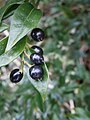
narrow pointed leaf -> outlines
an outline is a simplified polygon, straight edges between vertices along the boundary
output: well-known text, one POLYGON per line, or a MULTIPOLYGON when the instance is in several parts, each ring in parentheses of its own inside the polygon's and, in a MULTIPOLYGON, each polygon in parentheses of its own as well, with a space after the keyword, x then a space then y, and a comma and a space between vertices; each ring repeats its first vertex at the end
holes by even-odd
POLYGON ((30 30, 37 26, 40 19, 42 15, 42 12, 38 9, 34 8, 30 3, 25 3, 21 5, 20 5, 14 13, 11 23, 10 31, 10 35, 7 46, 6 51, 7 51, 11 48, 23 37, 29 32, 32 31, 30 30))
POLYGON ((7 2, 4 6, 0 8, 0 24, 1 22, 1 21, 4 15, 8 9, 12 6, 16 4, 20 4, 23 3, 24 0, 11 0, 7 1, 7 2))
POLYGON ((23 51, 25 47, 26 43, 26 39, 27 40, 25 36, 21 41, 20 41, 11 49, 5 53, 0 56, 0 67, 3 66, 7 65, 8 64, 18 57, 23 51))
MULTIPOLYGON (((39 80, 40 81, 36 81, 30 77, 29 73, 28 71, 27 74, 28 78, 32 84, 40 94, 42 98, 43 102, 44 102, 47 96, 48 90, 48 85, 50 81, 48 73, 48 70, 46 65, 45 62, 43 66, 42 66, 44 71, 44 75, 41 81, 39 80)), ((29 71, 29 67, 28 70, 29 71)))
POLYGON ((1 24, 0 25, 0 32, 2 32, 10 27, 6 24, 4 23, 3 23, 1 24))
POLYGON ((0 41, 0 55, 1 55, 5 52, 6 44, 7 46, 8 37, 6 37, 1 40, 0 41))

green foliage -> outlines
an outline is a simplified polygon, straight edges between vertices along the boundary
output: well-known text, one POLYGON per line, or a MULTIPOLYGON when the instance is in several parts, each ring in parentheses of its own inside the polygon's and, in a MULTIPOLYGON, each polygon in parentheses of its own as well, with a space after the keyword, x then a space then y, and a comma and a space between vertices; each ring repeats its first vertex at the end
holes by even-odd
POLYGON ((23 51, 25 47, 26 43, 26 37, 25 37, 20 41, 13 47, 11 47, 13 48, 8 51, 4 53, 0 56, 0 67, 3 66, 7 65, 19 56, 23 51))
MULTIPOLYGON (((0 46, 2 47, 0 51, 1 51, 0 62, 0 67, 7 65, 13 61, 20 56, 20 55, 22 56, 23 56, 22 58, 21 56, 21 68, 22 72, 24 68, 24 63, 27 61, 24 61, 24 55, 24 51, 25 52, 29 51, 27 49, 31 50, 30 49, 29 45, 28 47, 27 45, 29 41, 28 36, 27 38, 27 34, 34 28, 37 27, 40 19, 42 15, 42 14, 41 10, 38 9, 30 3, 28 2, 23 3, 19 1, 8 1, 5 6, 1 8, 2 13, 0 13, 1 15, 1 20, 3 19, 4 15, 4 14, 8 8, 14 4, 22 3, 22 4, 18 6, 13 14, 11 21, 10 28, 10 33, 8 41, 7 40, 6 38, 2 40, 1 39, 1 43, 0 46), (3 42, 6 41, 7 43, 3 42), (23 55, 22 55, 20 54, 23 54, 23 55)), ((49 82, 48 84, 49 77, 47 69, 45 62, 43 66, 42 66, 44 70, 43 82, 32 82, 34 81, 30 79, 31 82, 38 92, 40 92, 41 97, 42 95, 43 102, 46 98, 47 94, 47 89, 49 82)), ((2 25, 0 28, 1 32, 2 30, 2 25)), ((12 10, 13 9, 9 10, 12 11, 12 10)), ((3 23, 0 24, 3 25, 3 23)), ((6 29, 5 27, 4 31, 6 29)), ((36 2, 35 3, 36 5, 36 2)))
MULTIPOLYGON (((86 54, 80 51, 83 41, 88 44, 90 44, 90 24, 89 26, 90 18, 90 0, 54 0, 56 1, 48 0, 44 0, 40 1, 39 5, 44 13, 44 15, 41 20, 41 24, 40 25, 44 28, 46 35, 45 41, 39 44, 43 47, 44 51, 45 61, 47 62, 43 65, 44 71, 44 76, 43 80, 38 82, 31 79, 28 74, 28 70, 29 68, 25 66, 25 70, 23 81, 15 85, 11 84, 8 78, 4 81, 0 81, 0 120, 14 120, 12 119, 21 120, 89 120, 90 118, 90 73, 80 61, 80 59, 86 54), (80 81, 81 80, 84 82, 80 83, 80 81), (51 82, 49 79, 50 76, 51 82), (47 67, 49 70, 48 72, 47 67)), ((0 27, 0 31, 6 30, 10 30, 9 41, 7 37, 0 40, 0 66, 6 65, 12 61, 20 56, 23 51, 30 54, 32 53, 32 51, 27 44, 33 44, 33 41, 29 41, 26 35, 29 32, 35 27, 37 27, 40 19, 42 15, 41 11, 37 9, 38 0, 31 0, 29 4, 27 0, 23 1, 20 0, 16 1, 12 0, 8 0, 8 1, 4 7, 0 8, 0 18, 3 24, 2 20, 12 15, 10 29, 6 26, 0 27), (6 46, 8 40, 8 46, 6 46), (26 37, 27 39, 27 43, 26 42, 26 37)), ((24 59, 29 63, 28 59, 24 59)), ((2 76, 2 71, 1 74, 2 76)))
POLYGON ((40 19, 42 15, 41 11, 35 8, 30 4, 29 3, 25 3, 21 5, 20 5, 15 12, 12 19, 10 29, 10 34, 8 42, 6 49, 7 52, 12 46, 13 46, 30 31, 31 31, 31 29, 36 27, 38 22, 39 22, 40 19))

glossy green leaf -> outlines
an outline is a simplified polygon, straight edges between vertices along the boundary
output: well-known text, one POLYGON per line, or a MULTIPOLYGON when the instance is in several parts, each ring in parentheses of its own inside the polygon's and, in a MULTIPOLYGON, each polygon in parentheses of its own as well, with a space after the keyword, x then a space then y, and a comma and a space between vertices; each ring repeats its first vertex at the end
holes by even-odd
POLYGON ((38 9, 34 8, 30 3, 25 3, 21 5, 20 5, 15 12, 12 19, 11 24, 10 31, 10 35, 7 46, 6 51, 7 51, 11 48, 23 37, 29 32, 31 31, 31 29, 37 26, 40 19, 42 15, 42 12, 38 9))
MULTIPOLYGON (((46 65, 45 62, 43 66, 42 66, 44 70, 44 75, 42 79, 43 80, 36 81, 31 78, 29 74, 29 72, 27 72, 27 74, 28 78, 32 84, 40 94, 42 98, 43 102, 44 102, 47 96, 48 90, 48 85, 50 81, 48 73, 48 70, 46 65)), ((28 70, 26 71, 29 71, 29 67, 28 70)))
POLYGON ((0 25, 0 32, 2 32, 10 27, 6 24, 4 23, 3 23, 1 24, 0 25))
POLYGON ((0 67, 3 66, 7 65, 8 64, 18 57, 23 51, 25 47, 26 43, 26 39, 27 40, 25 36, 21 41, 20 41, 11 49, 5 53, 0 56, 0 67))
POLYGON ((6 44, 7 46, 8 37, 6 37, 1 40, 0 41, 0 55, 1 55, 5 52, 6 44))
POLYGON ((7 1, 7 2, 4 6, 0 8, 0 23, 6 11, 12 6, 16 4, 20 4, 23 3, 24 0, 11 0, 7 1))

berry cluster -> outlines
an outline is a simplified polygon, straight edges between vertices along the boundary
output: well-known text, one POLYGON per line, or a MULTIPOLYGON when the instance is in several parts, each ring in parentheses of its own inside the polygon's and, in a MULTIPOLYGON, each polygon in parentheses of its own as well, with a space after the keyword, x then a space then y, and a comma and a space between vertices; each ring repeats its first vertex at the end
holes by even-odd
MULTIPOLYGON (((35 45, 30 48, 34 51, 30 56, 30 59, 34 65, 29 69, 29 74, 31 78, 37 80, 42 78, 44 73, 44 71, 42 67, 40 66, 44 63, 43 50, 38 46, 35 45)), ((38 42, 43 40, 45 36, 43 31, 39 28, 35 28, 31 31, 31 35, 32 39, 38 42)), ((22 77, 23 79, 23 74, 19 69, 15 69, 11 72, 10 77, 11 82, 16 83, 20 81, 21 81, 22 77)))
POLYGON ((43 71, 42 67, 39 65, 42 65, 44 61, 43 52, 43 51, 40 47, 36 46, 32 46, 32 48, 35 52, 36 53, 32 53, 30 56, 30 60, 31 60, 33 64, 36 64, 34 65, 29 69, 29 73, 31 77, 32 78, 36 80, 41 79, 43 75, 44 72, 43 71))
MULTIPOLYGON (((32 46, 32 48, 34 51, 35 52, 30 55, 30 59, 34 65, 29 69, 29 73, 31 77, 32 78, 36 80, 41 79, 44 73, 43 68, 41 66, 43 63, 44 62, 43 51, 40 47, 36 46, 32 46)), ((38 42, 43 40, 44 38, 44 33, 40 28, 36 28, 32 30, 31 35, 32 39, 33 39, 38 42)))

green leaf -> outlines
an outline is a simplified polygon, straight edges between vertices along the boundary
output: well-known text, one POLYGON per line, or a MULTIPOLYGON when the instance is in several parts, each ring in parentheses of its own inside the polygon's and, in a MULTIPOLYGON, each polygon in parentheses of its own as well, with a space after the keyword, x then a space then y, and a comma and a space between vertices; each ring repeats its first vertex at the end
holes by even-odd
POLYGON ((10 35, 6 49, 7 52, 10 48, 11 48, 23 37, 29 32, 32 31, 30 30, 37 26, 40 19, 42 15, 42 12, 38 9, 34 8, 30 3, 25 3, 21 5, 20 5, 15 12, 12 19, 11 24, 10 31, 10 35))
POLYGON ((1 24, 0 25, 0 32, 2 32, 10 27, 6 24, 4 23, 3 23, 1 24))
POLYGON ((18 57, 23 51, 25 47, 27 38, 25 37, 20 41, 11 49, 5 53, 0 56, 0 67, 3 66, 7 65, 8 64, 18 57))
MULTIPOLYGON (((44 102, 47 96, 48 90, 48 85, 50 81, 48 73, 48 70, 46 65, 45 62, 43 66, 42 66, 44 70, 44 75, 42 79, 43 80, 36 81, 30 77, 29 72, 27 72, 28 79, 29 79, 32 84, 40 94, 42 98, 43 102, 44 102)), ((29 67, 28 70, 26 71, 29 71, 29 67)))
POLYGON ((0 55, 1 55, 5 52, 6 44, 7 46, 8 37, 6 37, 1 40, 0 41, 0 55))
POLYGON ((20 4, 23 3, 24 0, 9 0, 4 6, 0 8, 0 24, 1 22, 1 21, 4 15, 8 9, 12 6, 16 4, 20 4))

